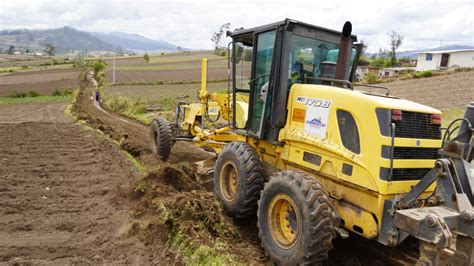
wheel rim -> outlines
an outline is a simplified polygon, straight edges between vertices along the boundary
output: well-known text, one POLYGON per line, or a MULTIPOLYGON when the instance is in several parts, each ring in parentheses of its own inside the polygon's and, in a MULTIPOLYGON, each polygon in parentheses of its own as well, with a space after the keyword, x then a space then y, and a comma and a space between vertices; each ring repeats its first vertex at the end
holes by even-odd
POLYGON ((221 193, 225 201, 229 202, 233 202, 236 198, 238 193, 239 188, 238 173, 237 169, 234 163, 230 162, 226 162, 223 166, 220 175, 220 183, 221 193))
POLYGON ((299 216, 299 211, 296 206, 294 202, 288 195, 282 194, 278 194, 271 200, 268 211, 268 215, 269 227, 271 235, 275 243, 279 246, 284 249, 288 249, 292 248, 295 244, 299 236, 299 229, 300 225, 299 216))

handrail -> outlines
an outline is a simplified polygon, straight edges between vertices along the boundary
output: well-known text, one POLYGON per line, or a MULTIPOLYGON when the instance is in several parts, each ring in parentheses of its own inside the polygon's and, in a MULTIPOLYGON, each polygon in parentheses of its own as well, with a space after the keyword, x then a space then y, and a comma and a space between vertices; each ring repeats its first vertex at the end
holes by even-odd
POLYGON ((376 85, 364 84, 352 84, 355 86, 369 87, 374 88, 378 88, 387 90, 386 94, 384 95, 388 96, 390 95, 390 93, 391 89, 385 86, 376 85))
POLYGON ((312 77, 305 77, 305 79, 312 79, 317 80, 326 81, 334 83, 339 83, 348 85, 348 88, 352 90, 353 90, 353 88, 352 83, 348 80, 334 79, 330 78, 312 77))

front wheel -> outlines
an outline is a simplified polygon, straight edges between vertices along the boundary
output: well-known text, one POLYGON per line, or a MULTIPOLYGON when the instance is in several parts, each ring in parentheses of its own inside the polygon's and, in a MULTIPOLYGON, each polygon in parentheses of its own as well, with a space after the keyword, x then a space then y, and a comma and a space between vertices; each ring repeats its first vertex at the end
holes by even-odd
POLYGON ((263 171, 263 167, 258 155, 252 146, 243 142, 232 142, 225 145, 218 157, 214 174, 214 191, 216 196, 223 204, 226 211, 232 216, 237 219, 242 219, 255 215, 257 208, 257 202, 264 184, 263 171))
POLYGON ((265 185, 258 203, 258 221, 259 235, 266 253, 274 263, 281 265, 312 264, 319 264, 326 260, 329 252, 332 248, 332 240, 336 235, 336 228, 339 224, 339 219, 335 208, 332 204, 328 195, 317 181, 307 174, 293 171, 283 171, 270 178, 269 182, 265 185))
POLYGON ((150 147, 153 153, 156 154, 161 161, 166 161, 170 155, 171 149, 173 145, 173 140, 171 128, 169 124, 166 120, 162 118, 152 120, 149 137, 150 139, 150 147))

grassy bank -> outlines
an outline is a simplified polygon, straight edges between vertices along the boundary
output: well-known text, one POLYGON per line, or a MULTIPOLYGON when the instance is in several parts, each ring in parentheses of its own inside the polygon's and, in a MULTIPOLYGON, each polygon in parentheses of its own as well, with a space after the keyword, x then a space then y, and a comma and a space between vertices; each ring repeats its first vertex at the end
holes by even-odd
POLYGON ((72 97, 71 95, 67 95, 63 96, 47 96, 27 97, 20 98, 6 97, 0 97, 0 105, 13 104, 35 103, 54 102, 66 102, 71 101, 72 97))

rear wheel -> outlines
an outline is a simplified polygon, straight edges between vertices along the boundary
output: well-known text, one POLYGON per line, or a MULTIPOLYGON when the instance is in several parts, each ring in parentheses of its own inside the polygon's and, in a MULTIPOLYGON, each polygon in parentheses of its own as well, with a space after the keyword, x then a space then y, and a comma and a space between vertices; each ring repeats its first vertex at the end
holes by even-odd
POLYGON ((232 216, 238 219, 246 218, 255 214, 257 209, 257 202, 264 183, 263 174, 263 167, 257 153, 253 147, 246 143, 242 142, 231 142, 224 147, 218 157, 214 174, 214 189, 216 197, 222 201, 225 210, 232 216))
POLYGON ((318 264, 327 259, 328 253, 332 248, 332 240, 336 235, 336 228, 339 224, 339 219, 335 208, 330 201, 329 197, 320 184, 312 177, 306 174, 292 171, 283 171, 270 178, 269 182, 265 185, 258 203, 258 222, 259 234, 266 253, 274 263, 287 265, 304 264, 318 264))
POLYGON ((169 124, 166 120, 162 118, 158 118, 153 120, 151 124, 150 133, 149 135, 150 139, 150 147, 153 153, 156 154, 161 161, 166 161, 170 154, 173 143, 172 132, 169 124))

